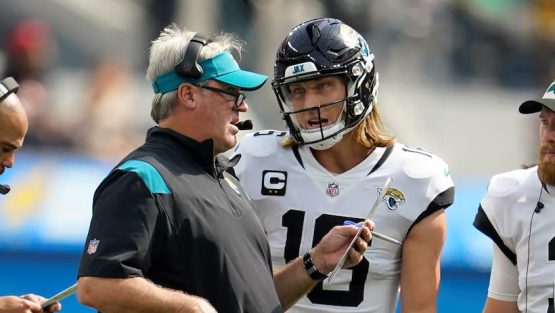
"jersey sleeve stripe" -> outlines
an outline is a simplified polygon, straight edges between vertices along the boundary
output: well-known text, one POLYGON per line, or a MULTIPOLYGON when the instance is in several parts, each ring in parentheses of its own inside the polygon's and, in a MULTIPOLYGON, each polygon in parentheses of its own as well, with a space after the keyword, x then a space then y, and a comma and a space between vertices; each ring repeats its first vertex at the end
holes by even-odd
POLYGON ((392 152, 394 147, 394 145, 390 145, 392 146, 387 147, 383 154, 375 165, 370 171, 367 175, 367 176, 371 174, 379 168, 380 168, 383 163, 385 162, 392 152))
POLYGON ((480 204, 473 224, 476 228, 487 236, 492 239, 492 240, 499 248, 508 259, 515 265, 517 264, 516 254, 507 247, 493 226, 491 222, 481 206, 480 204))
POLYGON ((446 209, 447 208, 453 204, 455 195, 455 187, 450 187, 438 195, 430 204, 428 208, 428 210, 431 208, 437 207, 437 208, 433 210, 435 211, 440 208, 446 209))
POLYGON ((129 160, 117 167, 118 170, 135 172, 139 175, 151 193, 166 194, 171 194, 171 192, 164 180, 160 174, 154 166, 144 161, 138 160, 129 160))
POLYGON ((407 235, 413 227, 422 220, 437 211, 441 209, 445 209, 453 203, 454 199, 455 187, 450 187, 438 195, 428 206, 425 211, 420 214, 412 224, 408 230, 407 235))
POLYGON ((301 157, 298 148, 298 146, 293 146, 292 149, 294 155, 296 159, 303 169, 304 168, 305 168, 301 157))

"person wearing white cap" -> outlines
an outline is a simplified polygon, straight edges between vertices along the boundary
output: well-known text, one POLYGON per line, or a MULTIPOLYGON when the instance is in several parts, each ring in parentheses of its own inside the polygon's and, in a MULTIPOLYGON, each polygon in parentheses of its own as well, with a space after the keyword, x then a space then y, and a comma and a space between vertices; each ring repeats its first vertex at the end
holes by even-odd
POLYGON ((553 313, 555 293, 555 81, 548 87, 542 99, 529 100, 520 105, 519 110, 522 114, 539 113, 539 127, 540 143, 538 165, 495 175, 491 180, 486 194, 480 203, 474 223, 476 228, 493 240, 493 258, 487 299, 484 308, 484 313, 553 313))
MULTIPOLYGON (((93 201, 93 214, 78 273, 78 301, 102 312, 251 312, 282 313, 290 304, 316 285, 305 268, 300 257, 273 274, 268 244, 264 231, 238 181, 225 170, 233 161, 219 155, 235 145, 238 131, 239 113, 248 111, 243 90, 256 90, 266 82, 266 76, 240 69, 232 53, 241 51, 241 44, 232 34, 222 34, 212 39, 171 24, 152 42, 147 78, 151 81, 154 94, 151 115, 157 126, 149 129, 145 144, 129 154, 114 168, 96 190, 93 201)), ((353 227, 345 226, 333 228, 313 250, 309 269, 331 270, 341 259, 344 252, 348 252, 347 266, 354 266, 361 261, 374 225, 369 219, 363 226, 361 236, 351 250, 346 251, 358 231, 353 227)))

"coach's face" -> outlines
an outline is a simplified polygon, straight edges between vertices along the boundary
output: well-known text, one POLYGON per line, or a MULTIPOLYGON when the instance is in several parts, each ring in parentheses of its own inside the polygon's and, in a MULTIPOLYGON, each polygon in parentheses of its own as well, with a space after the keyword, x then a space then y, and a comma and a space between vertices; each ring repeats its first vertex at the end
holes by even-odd
POLYGON ((15 162, 15 153, 23 144, 24 138, 28 128, 28 122, 27 117, 18 97, 14 93, 5 99, 3 103, 0 103, 0 174, 3 174, 6 168, 11 168, 15 162))
POLYGON ((540 120, 540 145, 539 174, 540 178, 543 182, 553 186, 555 186, 555 112, 552 111, 544 106, 539 116, 540 120))
POLYGON ((234 147, 237 142, 236 136, 239 130, 236 125, 239 121, 239 113, 247 112, 248 108, 246 101, 242 98, 238 98, 240 91, 239 87, 229 85, 213 80, 209 80, 207 87, 212 89, 197 87, 203 95, 201 102, 197 110, 201 119, 203 124, 204 134, 205 138, 212 138, 214 142, 214 150, 216 154, 224 152, 234 147))

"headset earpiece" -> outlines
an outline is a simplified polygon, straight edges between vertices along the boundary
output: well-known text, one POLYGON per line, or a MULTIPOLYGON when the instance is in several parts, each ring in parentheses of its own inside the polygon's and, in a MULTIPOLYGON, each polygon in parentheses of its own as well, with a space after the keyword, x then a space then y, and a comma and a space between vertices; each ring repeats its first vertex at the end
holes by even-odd
POLYGON ((189 43, 182 59, 174 68, 176 73, 183 76, 193 78, 198 78, 202 76, 203 72, 202 68, 198 63, 198 57, 202 48, 210 42, 212 41, 202 34, 196 33, 189 43))
POLYGON ((11 77, 8 77, 0 81, 0 102, 2 101, 12 93, 16 93, 18 90, 19 86, 15 79, 11 77))

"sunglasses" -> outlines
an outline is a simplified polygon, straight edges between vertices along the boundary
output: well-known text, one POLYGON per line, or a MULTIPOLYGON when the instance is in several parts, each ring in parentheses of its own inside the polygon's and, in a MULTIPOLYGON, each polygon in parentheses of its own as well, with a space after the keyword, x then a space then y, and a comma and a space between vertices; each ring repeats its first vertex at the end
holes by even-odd
POLYGON ((227 95, 234 97, 234 108, 238 108, 245 99, 246 99, 246 95, 243 93, 239 93, 224 89, 208 86, 203 86, 195 85, 195 86, 215 92, 227 95))

